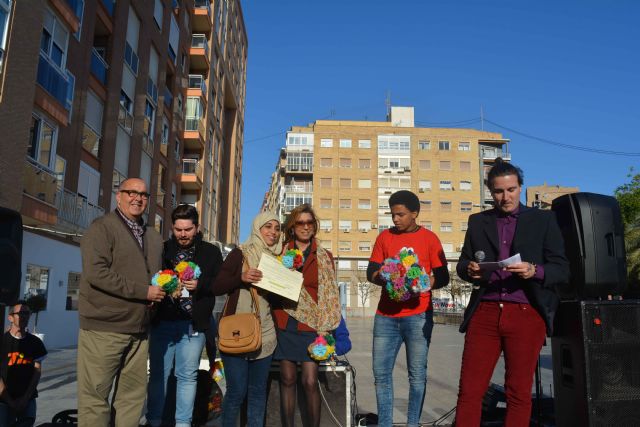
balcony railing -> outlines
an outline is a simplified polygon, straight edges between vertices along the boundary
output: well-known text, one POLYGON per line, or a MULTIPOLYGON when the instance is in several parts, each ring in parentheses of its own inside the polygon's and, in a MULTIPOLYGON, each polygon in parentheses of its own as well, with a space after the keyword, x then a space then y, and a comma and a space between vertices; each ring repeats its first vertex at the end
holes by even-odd
POLYGON ((488 149, 490 150, 483 150, 481 151, 483 160, 494 160, 498 157, 500 157, 504 160, 511 160, 511 156, 510 153, 494 150, 488 149))
POLYGON ((58 209, 58 221, 64 221, 82 230, 86 229, 94 220, 104 214, 104 209, 91 203, 84 197, 76 193, 64 189, 58 193, 58 203, 56 204, 58 209))
POLYGON ((45 166, 38 163, 31 158, 27 157, 25 164, 24 186, 23 189, 24 193, 51 205, 56 205, 58 182, 56 174, 45 166))
POLYGON ((285 185, 285 192, 290 193, 311 193, 313 190, 313 184, 310 182, 306 182, 302 183, 297 183, 289 185, 285 185))
POLYGON ((37 76, 37 82, 67 109, 69 109, 70 105, 68 105, 67 98, 69 87, 69 82, 67 76, 63 74, 44 56, 40 54, 37 76))
POLYGON ((208 58, 209 56, 209 48, 207 39, 205 35, 203 34, 193 34, 192 36, 191 47, 194 48, 201 48, 205 50, 205 54, 208 58))
POLYGON ((201 75, 191 75, 190 73, 189 77, 188 88, 193 89, 201 89, 203 97, 204 96, 206 96, 207 90, 207 88, 205 80, 203 76, 201 75))
POLYGON ((165 86, 164 91, 164 103, 170 110, 171 108, 172 103, 173 99, 173 96, 169 88, 165 86))
POLYGON ((198 170, 198 166, 199 162, 197 159, 183 159, 182 162, 182 174, 196 174, 198 170))
POLYGON ((92 49, 91 62, 91 71, 94 76, 104 85, 106 85, 107 77, 107 71, 109 67, 107 63, 101 55, 97 52, 95 48, 92 49))
POLYGON ((313 170, 313 165, 311 164, 301 164, 303 165, 297 164, 287 164, 285 169, 289 172, 312 172, 313 170))
POLYGON ((113 16, 114 8, 115 4, 115 0, 102 0, 102 2, 105 7, 110 15, 113 16))
POLYGON ((205 132, 203 120, 202 119, 197 117, 193 118, 192 118, 187 117, 185 121, 185 131, 198 131, 204 138, 204 132, 205 132))
POLYGON ((118 119, 118 123, 131 135, 133 124, 133 115, 129 113, 127 109, 121 104, 119 108, 118 119))

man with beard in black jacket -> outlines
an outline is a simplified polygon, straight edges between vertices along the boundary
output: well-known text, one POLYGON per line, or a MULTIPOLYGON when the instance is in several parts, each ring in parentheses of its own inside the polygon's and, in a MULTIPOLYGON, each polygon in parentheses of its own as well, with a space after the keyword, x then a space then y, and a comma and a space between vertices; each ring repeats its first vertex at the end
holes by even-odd
POLYGON ((150 360, 150 375, 147 399, 147 422, 153 427, 174 424, 178 427, 190 427, 196 391, 197 377, 201 354, 206 342, 206 335, 215 336, 209 331, 215 299, 212 292, 213 283, 223 261, 221 251, 214 245, 203 241, 199 230, 198 213, 195 207, 183 203, 172 212, 172 237, 164 243, 163 258, 163 269, 174 269, 181 261, 191 261, 201 269, 201 275, 196 279, 181 281, 182 289, 179 296, 167 295, 157 308, 150 334, 149 354, 150 360), (168 391, 169 379, 173 370, 176 380, 175 399, 168 391), (175 400, 175 414, 171 411, 175 400))

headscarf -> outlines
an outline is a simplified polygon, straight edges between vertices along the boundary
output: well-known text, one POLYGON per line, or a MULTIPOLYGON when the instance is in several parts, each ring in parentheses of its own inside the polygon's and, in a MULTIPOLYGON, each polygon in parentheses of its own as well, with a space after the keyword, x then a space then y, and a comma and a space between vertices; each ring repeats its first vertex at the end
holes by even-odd
POLYGON ((280 237, 273 246, 268 246, 265 242, 259 230, 268 222, 274 220, 280 224, 280 220, 277 215, 271 212, 262 212, 253 219, 252 231, 248 239, 241 245, 241 249, 248 263, 249 267, 254 268, 258 267, 262 254, 265 253, 273 256, 277 256, 281 255, 282 249, 282 240, 280 237))

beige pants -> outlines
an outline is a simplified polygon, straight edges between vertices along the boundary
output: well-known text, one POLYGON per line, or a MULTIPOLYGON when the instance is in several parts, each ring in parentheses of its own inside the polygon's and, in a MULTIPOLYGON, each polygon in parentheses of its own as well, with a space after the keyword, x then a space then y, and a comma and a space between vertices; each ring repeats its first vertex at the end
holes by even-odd
POLYGON ((138 427, 146 395, 147 379, 148 334, 124 334, 80 329, 78 343, 77 365, 78 403, 78 426, 97 427, 108 427, 111 423, 111 412, 113 407, 114 415, 114 425, 118 427, 138 427), (110 404, 109 399, 113 387, 113 395, 110 404))

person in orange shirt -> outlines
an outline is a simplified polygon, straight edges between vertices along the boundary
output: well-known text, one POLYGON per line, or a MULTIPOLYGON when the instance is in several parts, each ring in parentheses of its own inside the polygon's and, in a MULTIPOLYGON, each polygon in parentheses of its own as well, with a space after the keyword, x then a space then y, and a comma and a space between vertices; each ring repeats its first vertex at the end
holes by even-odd
POLYGON ((390 299, 385 289, 386 283, 381 276, 381 268, 385 259, 396 257, 403 247, 413 248, 418 257, 419 263, 430 277, 431 289, 445 287, 449 281, 446 258, 438 237, 432 232, 420 226, 416 222, 420 208, 419 198, 410 191, 403 190, 390 195, 389 202, 394 227, 383 231, 376 240, 369 262, 367 273, 368 280, 383 287, 374 322, 373 339, 373 367, 379 420, 378 425, 388 427, 393 424, 393 367, 401 345, 405 344, 409 382, 409 396, 407 416, 407 426, 418 426, 425 397, 427 374, 427 358, 433 324, 433 316, 430 290, 406 301, 396 302, 390 299))

